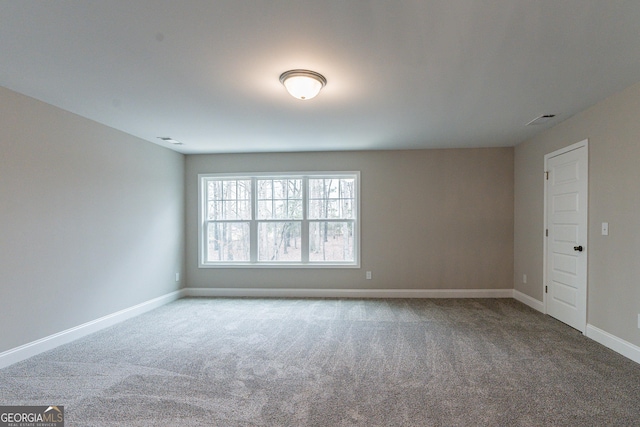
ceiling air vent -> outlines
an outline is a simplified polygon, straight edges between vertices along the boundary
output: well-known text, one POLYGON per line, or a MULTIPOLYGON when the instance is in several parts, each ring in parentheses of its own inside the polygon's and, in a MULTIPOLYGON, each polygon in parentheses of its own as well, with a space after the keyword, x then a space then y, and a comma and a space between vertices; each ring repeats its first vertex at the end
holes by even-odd
POLYGON ((170 137, 156 137, 159 139, 165 142, 172 143, 170 144, 177 145, 184 145, 183 143, 176 140, 170 137))
POLYGON ((527 122, 526 126, 543 124, 557 116, 554 114, 544 114, 534 119, 528 123, 527 122))

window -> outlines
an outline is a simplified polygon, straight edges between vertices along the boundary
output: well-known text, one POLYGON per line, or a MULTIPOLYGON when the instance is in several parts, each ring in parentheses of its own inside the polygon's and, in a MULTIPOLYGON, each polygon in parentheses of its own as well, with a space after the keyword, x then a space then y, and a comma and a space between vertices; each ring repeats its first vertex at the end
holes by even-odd
POLYGON ((282 174, 220 175, 214 174, 200 175, 200 267, 268 267, 272 266, 289 267, 359 267, 359 261, 359 172, 332 172, 328 173, 292 173, 282 174))

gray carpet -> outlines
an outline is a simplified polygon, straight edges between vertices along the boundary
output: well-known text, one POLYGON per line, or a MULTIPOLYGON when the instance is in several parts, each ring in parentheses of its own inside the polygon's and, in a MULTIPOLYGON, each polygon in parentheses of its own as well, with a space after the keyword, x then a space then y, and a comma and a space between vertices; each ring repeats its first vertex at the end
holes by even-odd
POLYGON ((361 300, 299 299, 190 299, 183 299, 80 340, 0 370, 0 405, 65 405, 66 426, 522 426, 640 426, 640 366, 586 338, 578 332, 511 299, 361 300))

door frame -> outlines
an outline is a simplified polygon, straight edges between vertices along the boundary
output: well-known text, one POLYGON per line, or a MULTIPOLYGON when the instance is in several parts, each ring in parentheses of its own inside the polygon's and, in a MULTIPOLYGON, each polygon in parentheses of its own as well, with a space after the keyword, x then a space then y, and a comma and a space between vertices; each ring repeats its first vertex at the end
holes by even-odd
MULTIPOLYGON (((589 190, 589 155, 588 138, 581 141, 544 155, 544 172, 543 176, 544 196, 544 208, 543 245, 543 275, 542 286, 544 313, 548 315, 548 303, 546 290, 548 268, 547 261, 548 239, 545 232, 548 228, 548 206, 547 202, 548 194, 548 181, 546 177, 548 169, 548 161, 550 159, 577 149, 584 148, 587 150, 586 162, 585 167, 587 171, 587 196, 586 231, 586 240, 583 245, 588 248, 589 222, 589 200, 588 196, 589 190)), ((583 335, 586 335, 586 330, 588 314, 589 278, 588 270, 589 262, 589 249, 585 255, 587 256, 585 276, 586 295, 585 302, 585 313, 583 335)))

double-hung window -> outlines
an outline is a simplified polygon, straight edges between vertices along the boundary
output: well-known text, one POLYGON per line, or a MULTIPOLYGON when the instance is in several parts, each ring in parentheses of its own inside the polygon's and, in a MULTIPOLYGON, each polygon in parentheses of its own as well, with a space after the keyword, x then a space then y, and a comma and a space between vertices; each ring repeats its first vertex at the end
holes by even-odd
POLYGON ((247 174, 199 174, 200 194, 200 267, 274 267, 359 267, 359 172, 341 172, 319 173, 309 173, 247 174))

